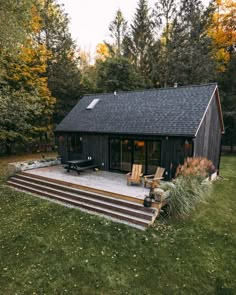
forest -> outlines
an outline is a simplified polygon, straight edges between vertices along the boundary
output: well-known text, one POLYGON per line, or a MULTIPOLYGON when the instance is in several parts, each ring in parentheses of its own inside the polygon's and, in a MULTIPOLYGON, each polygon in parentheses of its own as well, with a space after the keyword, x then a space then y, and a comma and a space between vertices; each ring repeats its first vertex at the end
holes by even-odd
MULTIPOLYGON (((154 9, 150 8, 147 0, 139 0, 130 24, 125 18, 121 10, 115 11, 107 30, 110 37, 98 44, 95 58, 91 59, 90 53, 81 49, 72 38, 69 29, 69 18, 60 4, 55 0, 0 0, 0 153, 14 153, 20 150, 32 151, 33 147, 42 144, 52 144, 54 140, 53 134, 55 127, 84 94, 90 93, 119 91, 150 88, 171 87, 176 83, 180 86, 185 85, 218 82, 223 109, 225 125, 224 143, 232 147, 236 144, 236 0, 212 0, 206 8, 200 0, 157 0, 154 9)), ((93 28, 96 32, 96 23, 93 28)))

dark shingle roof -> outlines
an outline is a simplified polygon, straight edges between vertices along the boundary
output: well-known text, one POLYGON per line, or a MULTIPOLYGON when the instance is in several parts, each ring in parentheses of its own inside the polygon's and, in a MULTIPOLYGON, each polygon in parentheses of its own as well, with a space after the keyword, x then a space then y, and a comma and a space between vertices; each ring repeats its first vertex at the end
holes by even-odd
POLYGON ((113 93, 107 94, 100 94, 84 96, 72 110, 57 127, 55 131, 66 131, 102 133, 147 134, 154 135, 183 135, 194 136, 216 87, 215 83, 204 85, 172 88, 145 90, 141 91, 119 92, 115 96, 113 93), (100 100, 92 110, 85 110, 88 106, 95 98, 100 100))

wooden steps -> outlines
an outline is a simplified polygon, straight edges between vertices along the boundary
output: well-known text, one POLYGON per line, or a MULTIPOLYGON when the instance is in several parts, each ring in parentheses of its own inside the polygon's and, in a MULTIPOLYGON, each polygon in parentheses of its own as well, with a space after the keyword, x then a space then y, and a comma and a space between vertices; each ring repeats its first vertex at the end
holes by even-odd
POLYGON ((159 212, 159 209, 147 208, 143 207, 143 205, 134 201, 128 200, 121 198, 115 197, 107 192, 105 195, 99 192, 91 191, 59 183, 51 179, 45 178, 41 176, 40 177, 24 172, 11 177, 7 182, 12 187, 54 200, 75 206, 83 210, 98 214, 114 219, 115 221, 124 223, 142 229, 152 225, 159 212))

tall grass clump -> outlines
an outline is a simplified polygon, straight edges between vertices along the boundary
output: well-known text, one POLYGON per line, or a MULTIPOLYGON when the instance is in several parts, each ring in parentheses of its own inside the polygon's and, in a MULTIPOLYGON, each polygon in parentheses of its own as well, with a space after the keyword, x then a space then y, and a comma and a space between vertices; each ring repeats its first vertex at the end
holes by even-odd
POLYGON ((211 183, 204 180, 215 171, 215 167, 211 161, 205 158, 199 157, 194 157, 192 158, 187 158, 184 163, 177 168, 176 174, 176 178, 174 181, 175 186, 170 189, 169 197, 170 216, 174 218, 185 218, 193 212, 197 207, 201 203, 206 202, 211 191, 211 183))
POLYGON ((170 211, 169 212, 171 217, 176 219, 185 218, 190 215, 194 211, 195 211, 198 205, 202 203, 206 202, 210 194, 212 186, 210 182, 202 181, 201 177, 191 176, 180 176, 174 182, 175 186, 170 189, 169 207, 170 211))

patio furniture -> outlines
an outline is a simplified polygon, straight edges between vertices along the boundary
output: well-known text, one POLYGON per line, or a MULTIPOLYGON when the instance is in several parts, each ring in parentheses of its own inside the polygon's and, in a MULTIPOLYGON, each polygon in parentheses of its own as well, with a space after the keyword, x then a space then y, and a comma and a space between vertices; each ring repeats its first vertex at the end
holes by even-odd
POLYGON ((68 170, 67 171, 67 172, 71 172, 69 171, 72 170, 77 171, 78 174, 80 174, 80 172, 87 170, 99 168, 99 165, 95 164, 94 161, 95 160, 74 160, 70 161, 67 161, 68 166, 63 167, 68 170))
POLYGON ((148 175, 144 176, 144 187, 148 186, 147 185, 147 184, 151 186, 151 188, 154 188, 159 186, 160 184, 160 180, 164 178, 163 176, 165 169, 166 168, 159 167, 158 166, 156 171, 155 174, 152 175, 148 175))
POLYGON ((138 164, 133 164, 132 168, 132 172, 129 172, 127 175, 127 185, 131 184, 129 183, 134 183, 141 184, 142 182, 142 178, 141 178, 143 174, 142 171, 142 165, 138 164))

